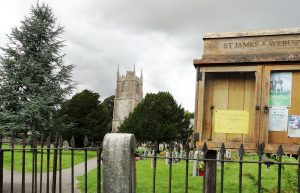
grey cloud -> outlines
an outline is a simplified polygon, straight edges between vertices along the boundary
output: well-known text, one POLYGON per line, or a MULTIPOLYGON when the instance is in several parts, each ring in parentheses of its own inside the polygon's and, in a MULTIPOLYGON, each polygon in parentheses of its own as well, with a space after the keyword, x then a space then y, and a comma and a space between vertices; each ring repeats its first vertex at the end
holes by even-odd
MULTIPOLYGON (((75 64, 74 78, 79 84, 77 91, 87 88, 100 93, 103 98, 114 94, 117 65, 119 64, 123 74, 135 64, 138 70, 143 68, 144 76, 144 92, 156 92, 161 90, 170 91, 180 104, 191 111, 194 111, 195 81, 195 73, 192 62, 193 58, 201 58, 203 46, 202 38, 205 32, 240 31, 258 29, 295 27, 299 26, 300 14, 297 10, 300 6, 300 1, 296 0, 283 1, 279 0, 254 0, 250 1, 242 0, 150 0, 146 1, 140 0, 54 0, 47 0, 57 17, 59 23, 65 27, 64 39, 66 40, 66 46, 64 50, 67 55, 65 62, 75 64)), ((16 20, 14 8, 21 13, 28 13, 28 4, 32 4, 36 0, 24 0, 21 5, 18 0, 11 0, 8 6, 5 0, 0 2, 0 10, 9 9, 0 17, 8 19, 0 24, 1 33, 9 30, 6 26, 17 26, 16 20)), ((3 44, 4 34, 0 34, 0 43, 3 44)))

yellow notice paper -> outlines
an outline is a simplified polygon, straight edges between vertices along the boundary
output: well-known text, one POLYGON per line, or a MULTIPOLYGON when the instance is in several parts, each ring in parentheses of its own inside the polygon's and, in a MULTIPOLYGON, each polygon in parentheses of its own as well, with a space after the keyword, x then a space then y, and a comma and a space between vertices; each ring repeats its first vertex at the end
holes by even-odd
POLYGON ((249 113, 248 111, 238 110, 216 110, 214 116, 214 132, 219 133, 235 133, 248 134, 249 126, 249 113))

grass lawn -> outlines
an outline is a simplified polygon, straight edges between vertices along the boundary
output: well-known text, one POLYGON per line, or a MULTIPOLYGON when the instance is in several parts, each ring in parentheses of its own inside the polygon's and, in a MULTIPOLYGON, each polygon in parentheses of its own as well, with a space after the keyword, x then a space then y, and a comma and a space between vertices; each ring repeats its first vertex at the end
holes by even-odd
MULTIPOLYGON (((148 158, 147 160, 136 161, 137 173, 137 193, 152 193, 152 173, 151 162, 148 158)), ((225 163, 224 186, 224 192, 231 193, 238 192, 239 164, 237 163, 225 163)), ((183 161, 173 165, 172 186, 172 193, 183 193, 185 189, 185 162, 183 161)), ((165 160, 158 160, 157 166, 156 183, 156 193, 164 193, 168 192, 168 180, 169 166, 165 164, 165 160)), ((270 166, 268 169, 264 164, 262 167, 262 187, 268 189, 264 192, 274 193, 277 188, 277 166, 270 166)), ((258 168, 257 164, 244 164, 243 169, 243 193, 250 193, 257 192, 257 187, 247 175, 250 174, 257 179, 258 168)), ((297 166, 285 166, 285 168, 282 172, 282 190, 287 193, 296 192, 290 188, 291 186, 288 180, 292 180, 292 183, 297 183, 297 166)), ((192 173, 193 161, 190 161, 189 168, 189 193, 196 193, 202 192, 202 187, 203 177, 192 177, 192 173)), ((96 170, 92 170, 88 175, 88 193, 96 193, 96 170)), ((217 178, 217 192, 220 192, 220 165, 218 165, 217 178)), ((84 176, 80 176, 78 179, 79 183, 78 186, 83 193, 84 183, 84 176)), ((257 156, 249 156, 249 155, 244 158, 248 160, 253 160, 257 159, 257 156)), ((296 162, 296 160, 285 157, 283 161, 291 161, 296 162)))
MULTIPOLYGON (((14 155, 14 170, 18 172, 22 172, 22 151, 18 150, 15 150, 14 155)), ((62 150, 62 167, 63 169, 71 167, 71 151, 69 150, 62 150)), ((28 151, 26 151, 25 162, 25 168, 26 172, 31 172, 32 170, 32 152, 28 151)), ((83 150, 79 151, 80 150, 74 150, 74 165, 83 162, 85 158, 85 154, 83 150)), ((9 151, 5 151, 4 154, 4 168, 9 169, 11 168, 11 152, 9 151)), ((47 153, 45 149, 44 148, 43 155, 43 171, 46 171, 47 157, 47 153)), ((41 152, 42 151, 38 150, 37 159, 37 163, 38 171, 40 171, 41 159, 41 152)), ((53 165, 52 161, 53 163, 54 152, 52 149, 50 152, 50 171, 52 171, 53 165)), ((88 159, 90 159, 96 157, 96 151, 88 151, 88 159)), ((8 148, 7 144, 2 146, 3 150, 4 149, 8 148)), ((21 146, 17 146, 14 148, 22 148, 21 146)), ((58 161, 57 163, 57 170, 58 168, 58 161)), ((58 154, 58 160, 59 158, 59 152, 58 154)))

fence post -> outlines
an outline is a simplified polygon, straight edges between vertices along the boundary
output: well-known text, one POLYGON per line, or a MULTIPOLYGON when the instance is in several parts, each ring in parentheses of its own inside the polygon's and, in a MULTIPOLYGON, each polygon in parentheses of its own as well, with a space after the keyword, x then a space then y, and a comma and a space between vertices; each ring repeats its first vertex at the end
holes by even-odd
POLYGON ((215 193, 216 191, 216 160, 215 160, 217 157, 217 151, 213 150, 208 150, 206 154, 205 155, 205 159, 212 159, 207 161, 206 160, 206 164, 205 181, 205 193, 215 193))
POLYGON ((103 143, 103 192, 108 193, 136 193, 136 170, 134 154, 135 150, 135 138, 133 134, 110 133, 105 135, 103 143))

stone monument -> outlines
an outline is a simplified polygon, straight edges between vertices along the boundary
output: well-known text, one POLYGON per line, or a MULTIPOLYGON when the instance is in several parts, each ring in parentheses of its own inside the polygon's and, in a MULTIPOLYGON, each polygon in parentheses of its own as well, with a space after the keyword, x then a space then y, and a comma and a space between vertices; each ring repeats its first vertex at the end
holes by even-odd
POLYGON ((129 114, 129 113, 133 111, 136 106, 140 103, 143 98, 143 78, 142 71, 140 77, 136 76, 135 66, 133 70, 134 71, 127 71, 126 75, 120 75, 119 73, 119 69, 118 67, 117 75, 117 79, 116 92, 114 102, 113 120, 112 123, 112 132, 117 132, 120 125, 123 121, 129 114))

